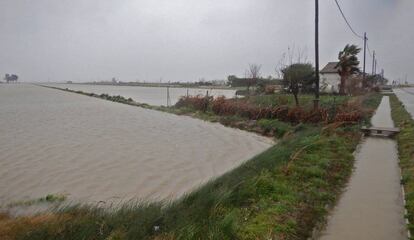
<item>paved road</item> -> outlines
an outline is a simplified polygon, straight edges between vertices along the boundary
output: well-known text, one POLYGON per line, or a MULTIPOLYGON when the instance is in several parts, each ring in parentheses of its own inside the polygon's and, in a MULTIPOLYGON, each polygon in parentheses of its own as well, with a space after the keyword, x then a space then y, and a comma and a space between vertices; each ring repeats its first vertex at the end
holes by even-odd
POLYGON ((411 115, 414 119, 414 88, 405 88, 403 89, 395 89, 394 91, 400 100, 401 101, 402 101, 405 106, 407 110, 411 115))

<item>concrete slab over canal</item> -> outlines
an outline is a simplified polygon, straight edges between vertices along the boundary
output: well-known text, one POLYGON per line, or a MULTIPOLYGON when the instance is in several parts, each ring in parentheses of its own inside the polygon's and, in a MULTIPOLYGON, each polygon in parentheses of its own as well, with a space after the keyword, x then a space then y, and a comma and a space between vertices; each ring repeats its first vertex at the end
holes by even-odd
MULTIPOLYGON (((404 217, 404 210, 402 193, 400 183, 400 172, 398 164, 398 157, 396 143, 394 140, 386 138, 368 137, 363 139, 355 155, 356 162, 355 166, 356 168, 351 179, 348 187, 341 197, 331 216, 328 220, 328 224, 320 239, 325 240, 333 239, 338 240, 361 240, 374 239, 379 240, 383 239, 390 240, 407 239, 407 232, 404 217)), ((385 96, 372 120, 373 126, 380 127, 394 127, 390 112, 389 97, 385 96)))

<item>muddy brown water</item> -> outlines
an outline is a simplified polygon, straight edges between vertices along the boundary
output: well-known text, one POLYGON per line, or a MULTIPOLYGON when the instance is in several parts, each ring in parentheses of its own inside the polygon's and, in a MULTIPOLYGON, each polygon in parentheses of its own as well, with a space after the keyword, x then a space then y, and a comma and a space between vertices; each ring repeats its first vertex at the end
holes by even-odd
MULTIPOLYGON (((395 140, 385 138, 373 137, 366 137, 362 142, 356 152, 355 157, 356 161, 355 170, 351 178, 348 186, 334 209, 326 227, 319 239, 324 240, 369 240, 373 239, 378 240, 392 240, 407 239, 407 233, 404 216, 404 211, 403 200, 400 182, 400 172, 398 164, 397 149, 395 140)), ((372 120, 373 126, 384 127, 394 127, 390 112, 389 98, 385 96, 372 120)))
POLYGON ((174 198, 228 171, 270 147, 275 143, 264 137, 238 130, 186 117, 144 109, 38 86, 18 84, 1 84, 0 92, 0 206, 16 201, 40 198, 50 194, 67 194, 69 201, 93 203, 100 201, 126 201, 132 199, 155 199, 174 198))
MULTIPOLYGON (((45 85, 61 88, 67 88, 73 90, 86 92, 91 93, 99 94, 120 95, 127 98, 131 98, 135 101, 140 103, 144 103, 156 106, 167 105, 167 88, 163 87, 152 87, 130 86, 95 85, 85 84, 47 84, 45 85)), ((235 97, 236 90, 224 89, 188 88, 169 88, 170 104, 174 104, 178 101, 180 97, 185 96, 187 93, 191 96, 201 95, 204 96, 208 93, 208 95, 216 97, 220 96, 224 96, 227 98, 231 98, 235 97)))

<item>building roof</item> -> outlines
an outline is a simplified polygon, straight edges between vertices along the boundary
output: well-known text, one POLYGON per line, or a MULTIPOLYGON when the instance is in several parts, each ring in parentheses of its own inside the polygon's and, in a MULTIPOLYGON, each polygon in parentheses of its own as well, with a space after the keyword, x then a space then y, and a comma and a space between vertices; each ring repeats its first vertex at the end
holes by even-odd
POLYGON ((322 73, 338 73, 338 69, 336 67, 338 63, 339 62, 330 62, 319 72, 322 73))

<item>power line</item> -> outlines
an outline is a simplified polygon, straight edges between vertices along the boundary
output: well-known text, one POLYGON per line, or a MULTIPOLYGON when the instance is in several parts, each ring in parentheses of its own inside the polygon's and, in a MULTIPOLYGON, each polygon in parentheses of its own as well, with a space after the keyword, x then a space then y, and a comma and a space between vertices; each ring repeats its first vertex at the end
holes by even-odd
POLYGON ((368 41, 367 43, 367 49, 370 56, 373 57, 373 56, 369 47, 368 41))
MULTIPOLYGON (((366 41, 366 48, 371 58, 373 58, 373 62, 372 66, 375 72, 376 72, 377 67, 378 63, 377 64, 377 59, 375 56, 375 50, 372 54, 372 52, 369 47, 368 40, 367 42, 366 34, 363 36, 359 34, 354 30, 344 13, 338 1, 339 0, 334 0, 344 20, 351 31, 355 36, 359 38, 364 40, 365 43, 366 41)), ((365 52, 364 54, 364 60, 365 58, 365 52)))
POLYGON ((343 18, 350 29, 354 35, 358 37, 359 38, 364 39, 364 37, 356 33, 347 19, 338 1, 336 0, 334 0, 343 18))

